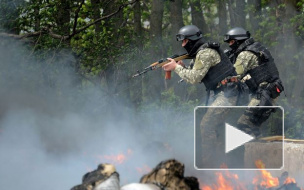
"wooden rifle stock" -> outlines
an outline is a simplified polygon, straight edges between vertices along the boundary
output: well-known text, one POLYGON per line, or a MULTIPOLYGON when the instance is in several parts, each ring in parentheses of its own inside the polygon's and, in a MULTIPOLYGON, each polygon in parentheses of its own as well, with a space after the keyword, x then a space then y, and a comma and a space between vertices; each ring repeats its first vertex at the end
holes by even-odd
MULTIPOLYGON (((141 75, 151 70, 154 70, 161 67, 166 64, 170 62, 168 59, 162 59, 158 61, 153 63, 147 67, 142 71, 137 71, 137 73, 131 77, 133 77, 133 78, 141 75)), ((174 55, 169 58, 171 58, 175 60, 175 61, 179 61, 185 59, 187 59, 192 58, 187 54, 183 54, 181 55, 174 55)), ((171 71, 167 71, 165 77, 165 79, 170 79, 171 77, 171 71)))

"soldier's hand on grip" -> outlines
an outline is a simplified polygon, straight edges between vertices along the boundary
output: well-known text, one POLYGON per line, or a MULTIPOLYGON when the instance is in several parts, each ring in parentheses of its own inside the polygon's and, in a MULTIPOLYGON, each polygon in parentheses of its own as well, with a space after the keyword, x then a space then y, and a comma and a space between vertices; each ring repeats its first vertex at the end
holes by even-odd
POLYGON ((162 67, 164 70, 165 71, 173 71, 178 64, 175 60, 171 58, 167 58, 167 60, 171 61, 170 62, 162 66, 162 67))

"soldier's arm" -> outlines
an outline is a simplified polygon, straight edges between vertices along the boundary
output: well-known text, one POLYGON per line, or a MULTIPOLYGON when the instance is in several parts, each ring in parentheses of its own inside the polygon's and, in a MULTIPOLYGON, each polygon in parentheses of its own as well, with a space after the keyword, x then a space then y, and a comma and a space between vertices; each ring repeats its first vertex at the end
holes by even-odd
POLYGON ((258 66, 258 57, 253 53, 249 51, 242 51, 238 56, 234 65, 235 68, 238 76, 241 78, 243 78, 249 70, 250 70, 258 66))
POLYGON ((200 50, 197 55, 192 69, 186 68, 179 65, 177 65, 174 71, 183 79, 192 84, 199 83, 200 83, 207 73, 210 68, 220 62, 220 56, 216 50, 208 48, 202 50, 200 50))

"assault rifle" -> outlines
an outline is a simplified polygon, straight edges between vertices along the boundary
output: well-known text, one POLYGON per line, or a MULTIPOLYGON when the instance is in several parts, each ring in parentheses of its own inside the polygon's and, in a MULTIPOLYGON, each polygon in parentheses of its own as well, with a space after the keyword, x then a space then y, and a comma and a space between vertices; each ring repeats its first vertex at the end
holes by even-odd
MULTIPOLYGON (((137 72, 136 74, 131 77, 133 78, 139 76, 148 72, 149 71, 154 70, 161 67, 166 64, 169 63, 169 60, 165 59, 162 59, 158 61, 153 63, 147 67, 145 68, 141 71, 137 70, 137 72)), ((186 54, 178 55, 174 55, 169 58, 171 58, 175 60, 175 61, 179 61, 185 59, 189 59, 190 57, 189 55, 185 53, 186 54)), ((167 71, 165 77, 165 79, 170 79, 171 77, 171 71, 167 71)))

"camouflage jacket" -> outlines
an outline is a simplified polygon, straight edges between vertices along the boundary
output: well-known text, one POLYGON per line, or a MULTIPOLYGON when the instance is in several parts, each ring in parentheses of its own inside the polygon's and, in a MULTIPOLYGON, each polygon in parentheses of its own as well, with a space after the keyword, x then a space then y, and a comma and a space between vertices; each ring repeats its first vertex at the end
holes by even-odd
POLYGON ((258 57, 253 53, 249 51, 242 51, 237 57, 235 62, 234 65, 235 68, 238 76, 241 79, 246 80, 250 78, 249 74, 248 76, 247 73, 248 71, 258 66, 259 64, 258 57))
POLYGON ((192 84, 199 83, 200 83, 207 73, 212 66, 214 66, 220 62, 221 60, 219 53, 215 50, 210 48, 206 48, 201 50, 197 53, 197 54, 195 58, 193 68, 187 68, 180 65, 177 65, 174 71, 183 79, 192 84))

